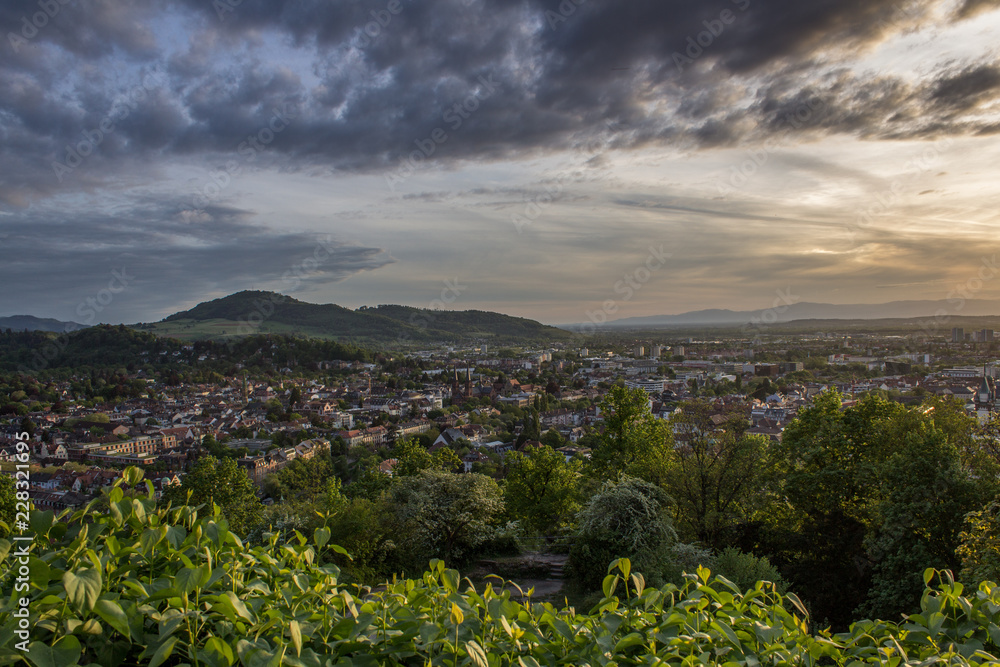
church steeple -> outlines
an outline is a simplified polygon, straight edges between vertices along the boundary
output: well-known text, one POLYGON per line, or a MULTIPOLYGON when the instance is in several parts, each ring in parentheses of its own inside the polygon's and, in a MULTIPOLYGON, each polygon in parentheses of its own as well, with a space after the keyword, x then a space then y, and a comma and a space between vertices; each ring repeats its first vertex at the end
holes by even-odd
POLYGON ((981 405, 993 402, 994 387, 991 385, 987 371, 987 365, 984 363, 983 378, 977 394, 978 401, 981 405))

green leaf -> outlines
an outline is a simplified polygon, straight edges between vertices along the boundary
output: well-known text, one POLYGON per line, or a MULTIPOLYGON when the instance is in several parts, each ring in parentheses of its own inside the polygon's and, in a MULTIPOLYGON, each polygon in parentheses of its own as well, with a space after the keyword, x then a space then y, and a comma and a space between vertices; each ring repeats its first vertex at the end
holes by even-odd
POLYGON ((187 536, 187 532, 183 526, 167 526, 165 536, 168 543, 175 549, 179 549, 181 544, 182 544, 187 536))
POLYGON ((292 620, 289 624, 289 629, 293 645, 296 651, 296 656, 300 656, 301 654, 303 642, 300 625, 297 620, 292 620))
POLYGON ((44 561, 32 555, 29 560, 30 580, 31 584, 42 589, 48 588, 49 581, 58 577, 58 571, 54 572, 50 566, 44 561))
POLYGON ((785 594, 785 597, 792 602, 796 609, 805 619, 809 619, 809 613, 805 606, 797 595, 791 592, 785 594))
POLYGON ((331 530, 325 527, 319 527, 314 532, 314 542, 319 547, 323 547, 329 542, 331 535, 331 530))
POLYGON ((165 532, 164 530, 151 528, 146 528, 143 532, 140 538, 140 545, 141 549, 144 554, 150 554, 156 545, 163 539, 165 532))
POLYGON ((476 667, 489 667, 489 662, 485 652, 481 646, 475 641, 470 641, 465 644, 466 650, 476 667))
POLYGON ((38 641, 33 642, 29 645, 26 657, 35 667, 65 667, 77 664, 82 654, 81 645, 77 637, 70 635, 62 637, 51 646, 38 641))
POLYGON ((462 611, 457 604, 453 603, 452 605, 450 617, 453 624, 456 625, 460 625, 464 620, 464 615, 462 611))
POLYGON ((923 578, 925 586, 929 586, 929 585, 932 580, 934 576, 935 572, 934 568, 926 568, 923 574, 923 578))
POLYGON ((183 593, 190 593, 202 587, 207 582, 211 575, 211 571, 206 564, 196 568, 186 568, 179 570, 175 576, 175 581, 179 591, 183 593))
POLYGON ((94 607, 94 612, 106 622, 126 638, 130 638, 130 633, 128 619, 124 611, 118 602, 103 599, 97 601, 94 607))
POLYGON ((29 522, 31 531, 37 535, 46 535, 53 524, 54 514, 50 509, 45 511, 32 511, 29 522))
POLYGON ((178 641, 178 637, 170 636, 157 649, 148 663, 147 667, 157 667, 165 661, 172 653, 174 648, 178 641))
POLYGON ((450 592, 457 592, 460 580, 460 573, 456 570, 452 569, 444 570, 441 575, 442 582, 450 592))
POLYGON ((619 579, 619 575, 612 575, 608 574, 604 579, 602 584, 602 588, 605 598, 610 598, 613 594, 617 586, 619 579))
POLYGON ((205 643, 203 652, 208 655, 215 664, 220 664, 228 666, 235 662, 236 657, 231 646, 217 637, 210 637, 205 643))
POLYGON ((711 622, 711 627, 721 632, 731 644, 737 647, 741 647, 741 643, 738 637, 729 625, 721 620, 711 622))
POLYGON ((101 574, 97 569, 82 569, 76 572, 68 571, 63 575, 62 580, 67 592, 68 599, 80 610, 92 610, 101 592, 102 585, 101 574))
POLYGON ((130 487, 132 487, 139 483, 144 477, 144 471, 140 468, 136 466, 128 466, 124 471, 122 476, 125 483, 130 487))
POLYGON ((619 641, 615 646, 614 651, 616 653, 630 647, 641 645, 645 643, 645 638, 640 633, 630 633, 619 641))
POLYGON ((243 601, 238 598, 232 591, 226 591, 221 597, 225 597, 232 607, 237 616, 251 623, 255 623, 255 620, 243 601))
MULTIPOLYGON (((119 507, 114 501, 109 504, 109 510, 116 526, 122 525, 124 518, 119 507)), ((121 489, 116 487, 111 493, 115 491, 121 493, 121 489)))

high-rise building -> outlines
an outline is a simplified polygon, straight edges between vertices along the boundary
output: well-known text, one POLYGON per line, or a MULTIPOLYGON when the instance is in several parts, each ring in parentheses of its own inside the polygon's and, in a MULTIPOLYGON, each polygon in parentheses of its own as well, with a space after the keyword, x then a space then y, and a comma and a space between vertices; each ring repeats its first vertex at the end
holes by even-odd
POLYGON ((965 342, 965 333, 963 328, 956 327, 952 329, 952 342, 965 342))

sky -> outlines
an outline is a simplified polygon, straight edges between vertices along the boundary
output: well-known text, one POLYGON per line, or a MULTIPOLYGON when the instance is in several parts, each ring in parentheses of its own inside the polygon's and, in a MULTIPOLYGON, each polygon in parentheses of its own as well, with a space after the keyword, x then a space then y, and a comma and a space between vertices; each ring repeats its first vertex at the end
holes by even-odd
POLYGON ((625 0, 4 0, 0 13, 0 315, 28 314, 84 322, 146 322, 243 289, 274 290, 305 301, 355 307, 382 304, 491 310, 552 323, 588 322, 713 308, 766 309, 781 299, 825 303, 877 303, 911 299, 1000 298, 996 254, 1000 229, 1000 4, 995 0, 625 0))

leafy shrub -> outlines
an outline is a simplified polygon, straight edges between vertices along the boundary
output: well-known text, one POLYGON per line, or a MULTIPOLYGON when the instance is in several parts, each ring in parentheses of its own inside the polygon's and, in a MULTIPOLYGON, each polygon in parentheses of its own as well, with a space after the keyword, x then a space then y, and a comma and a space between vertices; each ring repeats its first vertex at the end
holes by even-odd
POLYGON ((407 553, 403 561, 411 567, 421 567, 431 556, 440 556, 453 563, 467 562, 482 544, 494 534, 490 527, 503 511, 502 492, 494 479, 475 473, 459 474, 435 470, 424 470, 408 478, 406 484, 395 485, 391 491, 390 502, 395 514, 396 544, 407 553))
POLYGON ((670 563, 665 570, 665 580, 678 585, 683 585, 685 574, 696 572, 700 566, 715 570, 715 556, 710 550, 693 543, 677 543, 670 549, 670 563))
POLYGON ((743 552, 735 548, 729 547, 718 553, 714 559, 714 571, 732 582, 742 591, 750 590, 759 581, 766 581, 775 584, 777 590, 783 593, 788 590, 788 585, 777 570, 766 557, 757 557, 752 554, 743 552))
POLYGON ((637 478, 624 476, 617 482, 606 482, 578 515, 579 531, 571 551, 568 565, 570 574, 577 584, 586 589, 597 589, 607 572, 608 564, 619 558, 628 557, 634 562, 636 571, 641 572, 652 582, 662 582, 665 568, 670 564, 670 550, 676 539, 668 513, 671 501, 665 492, 657 486, 637 478))
POLYGON ((995 501, 990 503, 981 511, 969 513, 965 519, 965 528, 960 535, 961 543, 956 554, 962 558, 961 579, 966 582, 989 580, 995 581, 1000 580, 1000 502, 995 501))

